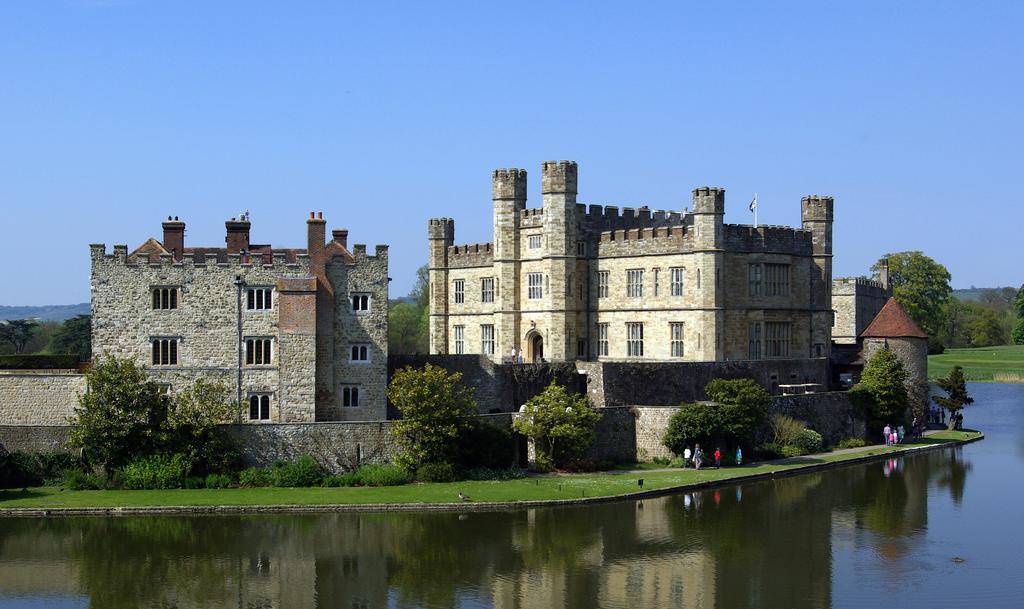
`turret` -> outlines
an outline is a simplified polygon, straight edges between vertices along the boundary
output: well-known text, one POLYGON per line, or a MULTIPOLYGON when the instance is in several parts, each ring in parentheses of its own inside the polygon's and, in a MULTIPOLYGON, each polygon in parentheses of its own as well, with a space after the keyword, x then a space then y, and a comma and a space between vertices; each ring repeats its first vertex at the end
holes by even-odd
POLYGON ((542 163, 542 188, 546 245, 549 254, 557 256, 575 255, 576 229, 576 208, 578 169, 576 161, 562 161, 546 161, 542 163))
POLYGON ((494 255, 495 261, 510 260, 517 256, 518 250, 519 211, 525 207, 526 199, 527 175, 526 169, 494 169, 492 176, 494 255))
POLYGON ((801 203, 801 213, 802 227, 813 232, 813 250, 815 255, 832 255, 833 198, 829 196, 809 195, 802 198, 801 203))
POLYGON ((725 206, 725 192, 724 188, 706 187, 702 187, 692 190, 692 213, 694 217, 695 245, 698 249, 718 249, 722 247, 723 229, 725 206))
POLYGON ((454 244, 455 220, 448 218, 433 218, 428 220, 428 238, 429 314, 429 348, 431 354, 447 354, 447 291, 448 287, 447 258, 448 248, 454 244))
POLYGON ((811 326, 811 357, 827 357, 830 353, 832 321, 832 246, 833 198, 829 196, 809 195, 801 199, 801 216, 803 229, 811 232, 812 246, 812 260, 810 290, 811 326))
POLYGON ((698 333, 696 351, 700 359, 713 361, 722 359, 724 348, 724 317, 722 309, 724 304, 721 272, 724 267, 724 233, 725 189, 712 187, 702 187, 692 190, 693 237, 694 249, 692 269, 688 269, 689 279, 695 288, 694 301, 702 309, 699 314, 701 329, 698 333))

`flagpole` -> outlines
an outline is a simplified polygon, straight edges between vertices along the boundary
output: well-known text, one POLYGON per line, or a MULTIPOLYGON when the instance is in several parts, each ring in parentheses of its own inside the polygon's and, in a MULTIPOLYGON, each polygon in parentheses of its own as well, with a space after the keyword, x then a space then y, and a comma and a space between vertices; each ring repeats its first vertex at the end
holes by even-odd
POLYGON ((758 226, 757 215, 757 193, 755 192, 753 211, 754 213, 754 226, 755 230, 758 226))

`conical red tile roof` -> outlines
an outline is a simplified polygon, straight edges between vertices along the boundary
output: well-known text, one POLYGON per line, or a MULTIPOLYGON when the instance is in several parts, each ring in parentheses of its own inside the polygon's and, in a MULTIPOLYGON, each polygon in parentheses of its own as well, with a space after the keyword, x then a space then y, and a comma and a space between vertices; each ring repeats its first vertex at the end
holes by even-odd
POLYGON ((865 330, 861 333, 860 337, 881 338, 907 337, 928 339, 928 335, 920 328, 898 302, 891 296, 887 302, 865 330))

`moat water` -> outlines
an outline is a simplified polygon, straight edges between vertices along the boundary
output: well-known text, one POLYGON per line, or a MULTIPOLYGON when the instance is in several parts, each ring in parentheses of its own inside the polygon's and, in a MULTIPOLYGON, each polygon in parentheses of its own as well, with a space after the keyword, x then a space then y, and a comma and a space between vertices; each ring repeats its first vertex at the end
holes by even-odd
POLYGON ((589 507, 464 514, 433 513, 23 519, 0 519, 0 607, 187 608, 195 607, 284 608, 589 608, 732 607, 799 608, 854 607, 981 607, 987 609, 1024 606, 1024 572, 1019 561, 1024 535, 1020 506, 1024 497, 1024 385, 972 384, 976 404, 967 411, 965 424, 985 430, 988 439, 959 448, 826 472, 699 493, 589 507))

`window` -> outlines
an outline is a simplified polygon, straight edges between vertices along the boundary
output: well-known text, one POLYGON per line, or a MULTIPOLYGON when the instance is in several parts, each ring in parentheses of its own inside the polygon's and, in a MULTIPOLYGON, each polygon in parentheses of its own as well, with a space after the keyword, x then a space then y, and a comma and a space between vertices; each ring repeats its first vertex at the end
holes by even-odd
POLYGON ((268 338, 247 338, 245 342, 245 363, 248 365, 268 365, 272 363, 272 339, 268 338))
POLYGON ((494 326, 490 324, 481 325, 481 353, 493 356, 495 347, 494 334, 494 326))
POLYGON ((541 247, 541 235, 529 235, 528 238, 528 249, 537 249, 541 247))
POLYGON ((454 343, 454 348, 455 354, 464 354, 464 325, 456 325, 453 327, 454 343))
POLYGON ((598 271, 598 298, 606 298, 609 294, 609 287, 610 271, 598 271))
POLYGON ((578 241, 576 249, 577 256, 581 257, 586 256, 586 241, 578 241))
POLYGON ((643 277, 644 273, 643 269, 632 269, 627 271, 627 297, 643 297, 643 277))
POLYGON ((178 365, 178 345, 179 339, 175 338, 159 338, 151 340, 152 352, 152 365, 178 365))
POLYGON ((159 287, 152 290, 152 308, 155 310, 169 310, 178 308, 178 288, 174 287, 159 287))
POLYGON ((539 299, 543 297, 543 273, 527 273, 528 293, 528 299, 539 299))
POLYGON ((755 360, 761 359, 761 326, 760 322, 753 322, 749 324, 748 331, 748 359, 755 360))
POLYGON ((752 297, 761 296, 762 292, 762 268, 760 264, 750 264, 748 272, 748 295, 752 297))
POLYGON ((652 269, 653 279, 653 294, 655 297, 659 296, 660 286, 660 269, 655 268, 652 269))
POLYGON ((342 407, 351 408, 359 407, 359 385, 342 385, 341 390, 341 403, 342 407))
POLYGON ((610 325, 606 323, 602 323, 597 326, 598 331, 597 356, 607 356, 609 352, 608 331, 610 325))
POLYGON ((644 348, 643 337, 643 323, 626 323, 627 335, 627 356, 632 357, 642 357, 644 348))
POLYGON ((465 280, 459 279, 454 281, 454 304, 464 304, 464 294, 465 280))
POLYGON ((696 271, 696 287, 699 291, 701 288, 701 270, 698 268, 696 271))
POLYGON ((588 354, 587 353, 587 341, 584 339, 577 339, 577 357, 582 358, 586 358, 588 354))
POLYGON ((778 358, 789 357, 790 351, 790 333, 791 324, 788 322, 765 322, 764 326, 765 342, 765 351, 766 357, 773 358, 778 358))
POLYGON ((684 284, 684 275, 685 269, 682 267, 672 267, 670 270, 670 280, 671 284, 670 291, 671 296, 676 297, 683 296, 684 284))
POLYGON ((350 350, 350 362, 360 362, 364 363, 369 362, 369 344, 352 344, 350 350))
POLYGON ((247 289, 247 310, 269 310, 273 308, 273 289, 268 287, 258 287, 247 289))
POLYGON ((494 302, 495 291, 494 290, 494 278, 483 278, 481 281, 481 302, 488 303, 494 302))
POLYGON ((352 311, 358 315, 367 313, 370 309, 370 302, 371 298, 369 293, 354 293, 351 295, 352 311))
POLYGON ((789 264, 764 264, 764 295, 769 297, 774 296, 788 296, 790 289, 789 268, 789 264))
POLYGON ((670 352, 672 357, 684 357, 684 324, 681 322, 670 322, 670 352))
POLYGON ((249 421, 270 420, 270 394, 252 394, 249 398, 249 421))

